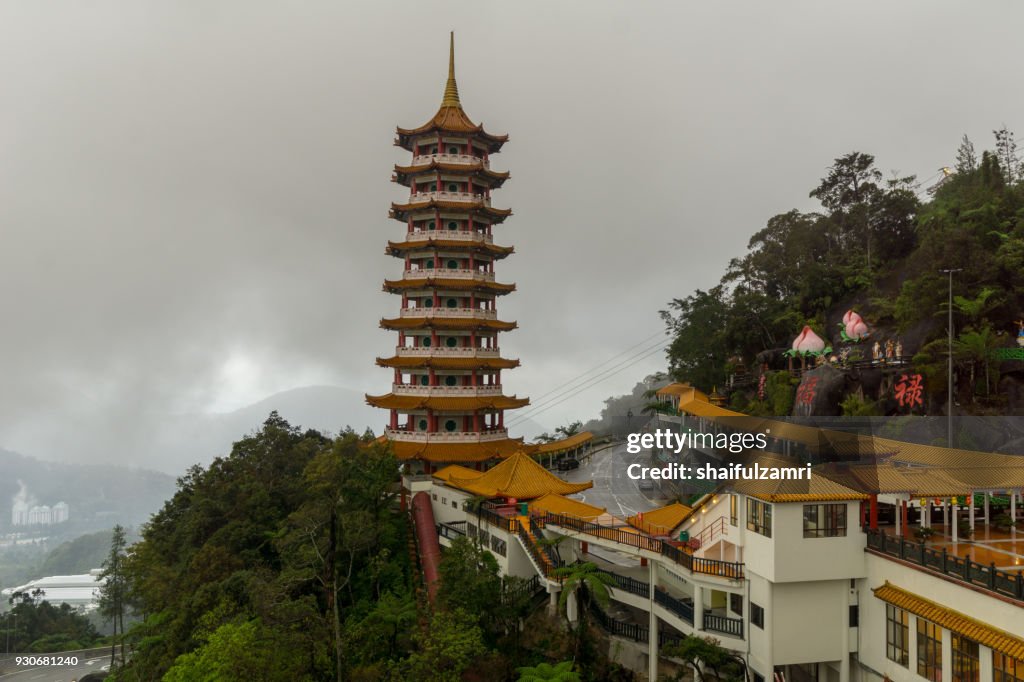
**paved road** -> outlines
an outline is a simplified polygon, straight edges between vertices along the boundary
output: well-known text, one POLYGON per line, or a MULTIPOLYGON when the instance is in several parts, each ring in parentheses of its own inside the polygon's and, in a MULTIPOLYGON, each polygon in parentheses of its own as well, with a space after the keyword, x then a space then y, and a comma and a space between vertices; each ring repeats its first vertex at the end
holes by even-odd
POLYGON ((26 667, 15 672, 0 674, 0 682, 67 682, 77 680, 90 672, 105 671, 109 670, 110 655, 100 657, 80 658, 77 666, 26 667))
POLYGON ((594 454, 589 461, 576 470, 558 475, 570 482, 581 482, 593 479, 594 487, 572 497, 593 505, 605 508, 613 515, 621 518, 661 506, 667 502, 658 489, 641 491, 638 486, 638 482, 629 478, 626 473, 627 466, 634 462, 645 463, 649 462, 649 454, 645 452, 634 455, 628 454, 624 443, 594 454))

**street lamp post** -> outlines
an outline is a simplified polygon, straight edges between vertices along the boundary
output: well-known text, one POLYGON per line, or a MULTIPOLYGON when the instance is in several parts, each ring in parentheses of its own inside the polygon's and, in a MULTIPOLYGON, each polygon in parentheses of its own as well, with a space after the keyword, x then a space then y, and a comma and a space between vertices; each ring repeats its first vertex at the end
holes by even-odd
POLYGON ((952 277, 953 273, 962 271, 962 269, 945 269, 939 271, 948 275, 948 379, 947 383, 948 389, 947 423, 948 436, 947 437, 947 447, 953 448, 953 402, 954 398, 953 385, 953 310, 952 277))

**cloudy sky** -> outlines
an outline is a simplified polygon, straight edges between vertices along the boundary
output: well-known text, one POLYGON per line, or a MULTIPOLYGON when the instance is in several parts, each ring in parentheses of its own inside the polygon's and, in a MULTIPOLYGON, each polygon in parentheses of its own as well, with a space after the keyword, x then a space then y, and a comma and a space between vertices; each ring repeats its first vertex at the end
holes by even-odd
MULTIPOLYGON (((744 2, 740 3, 470 2, 63 2, 2 0, 0 15, 0 446, 51 459, 122 461, 156 466, 146 436, 172 415, 227 412, 297 386, 328 385, 385 393, 391 376, 372 361, 394 345, 394 334, 377 329, 380 316, 397 311, 397 300, 379 290, 382 278, 399 274, 399 261, 383 256, 384 243, 404 230, 385 215, 401 189, 389 182, 391 166, 405 157, 392 143, 394 127, 420 125, 437 110, 445 79, 448 30, 456 31, 457 73, 463 103, 471 118, 512 139, 492 164, 514 175, 494 201, 515 211, 497 237, 518 252, 499 264, 499 279, 517 282, 519 291, 499 302, 503 317, 521 323, 501 344, 523 367, 503 377, 509 392, 539 396, 658 332, 665 301, 715 283, 729 258, 743 253, 748 237, 777 212, 815 207, 807 195, 835 156, 854 150, 874 153, 881 169, 928 178, 952 159, 961 134, 990 147, 992 129, 1004 123, 1024 135, 1024 90, 1015 85, 1023 58, 1019 43, 1024 7, 1020 2, 744 2)), ((604 399, 665 365, 657 353, 534 418, 547 427, 597 414, 604 399)))

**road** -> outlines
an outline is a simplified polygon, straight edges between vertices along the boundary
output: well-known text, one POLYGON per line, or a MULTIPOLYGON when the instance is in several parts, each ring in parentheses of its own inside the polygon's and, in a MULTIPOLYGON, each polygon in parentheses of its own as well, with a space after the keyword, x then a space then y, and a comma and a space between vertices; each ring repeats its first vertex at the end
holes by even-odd
POLYGON ((593 480, 594 487, 572 497, 592 505, 605 508, 611 514, 621 518, 664 505, 668 502, 657 488, 645 491, 639 489, 638 482, 629 478, 626 473, 628 465, 634 462, 649 463, 650 454, 645 452, 633 455, 626 452, 626 447, 623 443, 596 453, 577 470, 564 473, 555 472, 568 482, 581 482, 593 480))
POLYGON ((0 674, 0 682, 67 682, 77 680, 91 672, 104 671, 109 670, 110 656, 108 655, 98 657, 94 656, 79 659, 79 664, 75 666, 26 667, 17 671, 4 674, 0 674))

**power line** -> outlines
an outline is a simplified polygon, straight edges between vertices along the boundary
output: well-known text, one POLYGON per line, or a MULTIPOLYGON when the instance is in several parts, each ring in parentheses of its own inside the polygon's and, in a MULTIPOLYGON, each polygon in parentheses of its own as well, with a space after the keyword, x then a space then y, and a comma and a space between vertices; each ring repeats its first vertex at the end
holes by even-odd
POLYGON ((581 392, 623 371, 656 353, 662 351, 670 345, 670 343, 664 343, 648 349, 608 369, 587 381, 544 402, 533 407, 529 411, 517 416, 510 422, 509 426, 514 426, 538 415, 556 406, 577 395, 581 392))
MULTIPOLYGON (((568 387, 560 391, 556 389, 545 394, 525 411, 520 415, 516 415, 513 421, 527 417, 548 403, 555 400, 568 393, 572 393, 593 380, 631 361, 639 355, 646 354, 666 347, 667 343, 660 338, 653 346, 647 346, 630 356, 592 376, 586 376, 592 373, 593 368, 564 384, 559 388, 568 387)), ((624 351, 594 368, 595 369, 603 366, 628 351, 624 351)))
POLYGON ((536 398, 538 402, 550 395, 571 384, 636 348, 648 342, 652 339, 659 336, 663 336, 665 332, 659 331, 602 362, 590 368, 573 378, 536 398))

